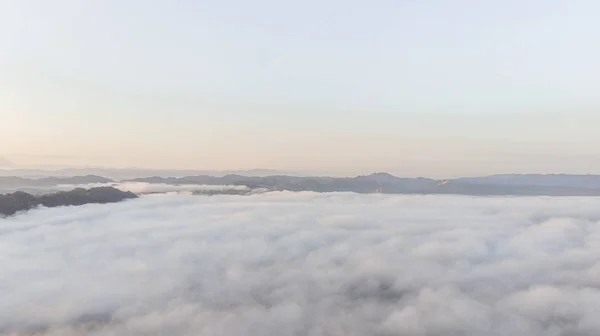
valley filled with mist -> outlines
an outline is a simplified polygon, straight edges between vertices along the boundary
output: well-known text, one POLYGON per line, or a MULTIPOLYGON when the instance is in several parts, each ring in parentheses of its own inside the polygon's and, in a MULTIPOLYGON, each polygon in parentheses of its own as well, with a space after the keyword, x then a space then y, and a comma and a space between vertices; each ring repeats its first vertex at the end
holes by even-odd
POLYGON ((482 198, 446 195, 403 195, 274 191, 246 196, 224 195, 201 197, 188 194, 152 194, 114 204, 90 204, 73 207, 41 208, 0 220, 0 288, 4 289, 0 307, 0 334, 5 335, 291 335, 593 335, 600 327, 595 314, 600 308, 600 199, 589 197, 504 197, 482 198))

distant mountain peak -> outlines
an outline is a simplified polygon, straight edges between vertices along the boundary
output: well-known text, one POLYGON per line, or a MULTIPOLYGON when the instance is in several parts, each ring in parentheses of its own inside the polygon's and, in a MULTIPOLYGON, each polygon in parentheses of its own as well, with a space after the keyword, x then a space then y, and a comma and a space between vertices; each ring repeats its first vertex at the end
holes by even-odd
POLYGON ((361 179, 377 181, 377 182, 382 183, 388 181, 393 181, 399 179, 399 178, 395 176, 385 172, 377 172, 368 175, 358 176, 357 179, 361 179))
POLYGON ((5 168, 14 167, 15 165, 14 163, 3 157, 0 157, 0 168, 5 168))
POLYGON ((366 176, 369 177, 378 177, 393 178, 397 178, 397 177, 386 172, 376 172, 366 176))

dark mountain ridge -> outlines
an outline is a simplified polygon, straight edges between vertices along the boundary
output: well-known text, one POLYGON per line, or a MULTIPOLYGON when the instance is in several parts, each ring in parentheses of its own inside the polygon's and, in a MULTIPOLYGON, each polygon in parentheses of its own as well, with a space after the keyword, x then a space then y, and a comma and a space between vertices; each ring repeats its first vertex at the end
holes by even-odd
POLYGON ((39 206, 52 207, 89 204, 90 203, 113 203, 122 201, 126 199, 138 198, 138 196, 133 193, 119 190, 112 187, 98 187, 89 189, 78 188, 71 191, 35 196, 25 192, 19 191, 9 194, 4 194, 0 195, 0 216, 11 216, 19 212, 29 210, 39 206))
POLYGON ((481 184, 514 185, 529 185, 553 187, 570 187, 592 189, 600 189, 600 175, 582 175, 560 174, 497 174, 483 177, 468 177, 458 178, 453 181, 462 182, 460 183, 481 184))
POLYGON ((150 177, 133 179, 128 181, 137 182, 175 184, 237 185, 242 185, 252 188, 265 188, 273 190, 333 192, 381 193, 398 194, 457 194, 483 196, 488 195, 561 196, 600 196, 600 176, 595 176, 598 180, 598 184, 592 183, 589 179, 584 181, 576 176, 572 179, 564 178, 562 174, 559 181, 553 181, 553 175, 521 175, 529 178, 519 178, 520 175, 503 175, 511 177, 515 176, 514 180, 503 178, 499 175, 477 178, 461 178, 449 180, 438 180, 426 178, 405 178, 397 177, 387 173, 374 173, 374 174, 340 178, 334 177, 302 177, 278 175, 261 177, 253 177, 230 174, 222 177, 217 177, 202 175, 177 178, 150 177))
MULTIPOLYGON (((229 174, 222 176, 198 175, 179 177, 146 177, 120 181, 128 182, 160 183, 174 185, 232 185, 245 186, 252 189, 299 191, 330 192, 380 193, 393 194, 456 194, 482 196, 490 195, 557 196, 600 196, 600 175, 534 174, 505 174, 482 177, 459 178, 447 180, 441 180, 426 178, 404 178, 381 172, 353 177, 303 176, 272 175, 268 176, 247 176, 236 174, 229 174)), ((68 177, 48 177, 37 179, 29 179, 18 177, 0 177, 0 186, 12 191, 38 187, 50 187, 60 185, 76 185, 96 183, 115 183, 113 180, 95 175, 68 177)))

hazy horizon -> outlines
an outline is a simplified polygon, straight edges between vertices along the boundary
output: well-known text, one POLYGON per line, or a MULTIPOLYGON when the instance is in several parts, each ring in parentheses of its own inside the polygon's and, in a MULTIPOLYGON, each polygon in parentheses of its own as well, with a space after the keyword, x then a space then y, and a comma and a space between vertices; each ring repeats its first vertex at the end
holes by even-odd
MULTIPOLYGON (((477 176, 483 176, 507 174, 556 174, 579 175, 600 175, 600 171, 593 168, 598 165, 594 163, 579 165, 563 170, 556 169, 541 164, 537 166, 529 167, 518 165, 501 169, 483 169, 479 166, 467 165, 462 162, 437 162, 433 161, 411 162, 409 168, 397 168, 391 167, 387 169, 375 166, 361 169, 350 166, 340 169, 312 169, 308 167, 304 169, 281 169, 270 167, 226 167, 222 168, 207 166, 201 167, 153 166, 118 166, 86 164, 66 164, 38 163, 41 161, 33 161, 29 164, 21 164, 14 160, 8 160, 9 156, 0 156, 0 170, 9 174, 2 174, 10 176, 10 172, 29 171, 44 171, 79 170, 83 172, 98 170, 131 171, 154 171, 193 172, 213 174, 218 172, 239 173, 258 171, 270 171, 274 174, 281 174, 315 176, 346 176, 350 177, 375 173, 388 173, 396 176, 413 178, 422 177, 442 179, 477 176), (450 173, 452 167, 463 167, 455 173, 450 173)), ((139 177, 147 176, 142 173, 139 177)))
POLYGON ((600 33, 599 2, 590 0, 575 1, 543 0, 488 2, 448 2, 380 1, 375 4, 353 1, 285 3, 272 0, 208 2, 189 0, 158 3, 142 1, 8 1, 0 3, 0 155, 20 166, 89 166, 225 170, 264 168, 291 171, 315 171, 347 175, 384 170, 402 176, 462 176, 501 173, 600 173, 600 134, 595 128, 600 122, 599 78, 595 71, 600 48, 593 42, 600 33))

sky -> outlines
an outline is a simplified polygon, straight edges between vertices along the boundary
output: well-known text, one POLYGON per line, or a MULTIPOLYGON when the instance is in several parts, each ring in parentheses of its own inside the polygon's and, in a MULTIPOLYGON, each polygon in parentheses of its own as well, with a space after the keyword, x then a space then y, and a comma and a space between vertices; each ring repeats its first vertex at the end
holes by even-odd
POLYGON ((599 3, 594 0, 534 0, 478 1, 474 0, 376 1, 331 0, 327 1, 225 0, 221 1, 5 0, 0 3, 0 155, 20 166, 44 165, 203 169, 244 169, 261 168, 357 173, 384 170, 407 176, 451 176, 519 172, 600 173, 599 95, 600 79, 600 46, 595 42, 600 34, 599 3))

